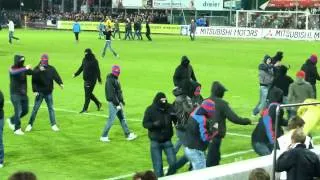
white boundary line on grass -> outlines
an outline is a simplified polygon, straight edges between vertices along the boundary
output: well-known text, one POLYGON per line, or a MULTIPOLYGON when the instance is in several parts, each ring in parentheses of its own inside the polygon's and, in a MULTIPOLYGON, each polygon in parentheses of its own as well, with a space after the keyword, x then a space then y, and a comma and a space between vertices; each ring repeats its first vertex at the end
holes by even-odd
MULTIPOLYGON (((71 113, 77 114, 79 115, 83 115, 92 116, 108 118, 108 116, 106 115, 91 113, 86 113, 80 114, 78 111, 66 109, 60 108, 54 108, 55 111, 57 111, 71 113)), ((252 136, 243 134, 235 133, 226 133, 229 135, 243 137, 252 138, 250 137, 252 136)), ((142 120, 138 119, 127 119, 128 121, 137 122, 141 122, 142 124, 142 120)), ((6 104, 11 104, 11 102, 10 101, 6 101, 6 104)), ((48 109, 45 107, 41 106, 40 109, 48 109)), ((33 108, 33 105, 29 105, 29 107, 33 108)))

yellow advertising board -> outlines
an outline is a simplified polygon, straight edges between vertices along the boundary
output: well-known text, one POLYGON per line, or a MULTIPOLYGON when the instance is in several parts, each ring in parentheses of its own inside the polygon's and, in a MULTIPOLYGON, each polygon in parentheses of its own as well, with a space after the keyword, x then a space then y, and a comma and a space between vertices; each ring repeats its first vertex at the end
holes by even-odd
MULTIPOLYGON (((150 24, 151 33, 164 34, 180 34, 181 32, 181 27, 180 25, 160 24, 150 24)), ((97 31, 98 29, 99 22, 82 21, 78 23, 81 25, 81 30, 88 31, 97 31)), ((72 21, 58 21, 57 24, 57 29, 60 29, 71 30, 74 22, 72 21)), ((125 24, 123 23, 119 23, 120 31, 124 32, 125 30, 125 24)), ((145 24, 142 24, 142 32, 144 32, 146 31, 145 24)))

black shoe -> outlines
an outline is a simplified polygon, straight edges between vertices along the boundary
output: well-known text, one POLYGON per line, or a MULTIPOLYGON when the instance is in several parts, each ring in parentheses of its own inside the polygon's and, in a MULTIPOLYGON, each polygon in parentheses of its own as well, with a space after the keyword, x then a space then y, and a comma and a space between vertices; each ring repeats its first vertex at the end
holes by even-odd
POLYGON ((85 113, 87 113, 87 110, 83 110, 79 112, 80 114, 85 113))
POLYGON ((97 110, 100 111, 102 106, 102 103, 99 103, 97 107, 97 110))

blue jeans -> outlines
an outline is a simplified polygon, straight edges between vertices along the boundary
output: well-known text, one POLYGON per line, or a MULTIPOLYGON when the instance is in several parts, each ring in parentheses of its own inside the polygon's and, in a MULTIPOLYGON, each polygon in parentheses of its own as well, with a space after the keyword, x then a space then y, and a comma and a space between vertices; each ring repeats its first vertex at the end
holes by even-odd
POLYGON ((31 116, 29 122, 29 123, 32 127, 34 122, 38 111, 42 103, 43 99, 45 99, 45 103, 46 102, 49 114, 50 121, 51 125, 52 126, 56 124, 55 118, 55 114, 53 106, 53 101, 52 94, 50 94, 46 95, 42 93, 38 93, 40 94, 35 97, 35 101, 31 116))
POLYGON ((164 176, 163 169, 162 155, 162 151, 164 151, 167 157, 167 161, 169 165, 169 167, 168 171, 166 175, 171 175, 175 173, 176 172, 175 167, 176 158, 172 142, 171 141, 171 140, 161 143, 156 141, 152 141, 151 139, 150 149, 153 166, 154 171, 157 177, 161 177, 164 176))
POLYGON ((210 167, 215 166, 220 164, 221 157, 220 146, 221 148, 222 138, 218 137, 214 137, 210 143, 208 147, 207 155, 207 159, 206 163, 207 167, 210 167))
MULTIPOLYGON (((175 145, 174 146, 175 154, 177 154, 178 153, 180 148, 181 148, 182 144, 179 138, 179 137, 183 136, 183 134, 184 132, 180 130, 176 129, 176 133, 178 137, 178 139, 175 145)), ((177 170, 184 166, 188 161, 188 159, 185 154, 184 154, 181 158, 177 160, 175 166, 176 170, 177 170)))
POLYGON ((107 49, 109 48, 111 52, 112 52, 114 56, 117 56, 117 53, 112 49, 111 44, 111 40, 106 40, 106 41, 103 51, 102 55, 104 58, 107 49))
POLYGON ((258 104, 256 106, 253 111, 253 114, 256 115, 262 111, 266 106, 267 102, 266 101, 269 88, 270 87, 264 86, 260 86, 260 95, 258 104))
POLYGON ((252 145, 254 150, 257 154, 261 156, 265 156, 271 154, 272 150, 267 144, 259 142, 253 142, 252 145))
POLYGON ((103 131, 102 136, 103 137, 107 137, 110 130, 115 120, 116 116, 117 116, 120 121, 120 123, 124 132, 126 138, 130 133, 126 120, 124 115, 123 108, 119 110, 117 110, 115 105, 113 103, 109 102, 108 101, 109 107, 109 116, 107 120, 107 122, 103 131))
POLYGON ((191 170, 196 170, 206 168, 206 162, 205 155, 204 151, 199 150, 195 149, 191 149, 187 147, 185 147, 185 154, 189 161, 191 162, 192 166, 193 169, 191 170))
POLYGON ((4 160, 4 152, 3 137, 3 133, 4 119, 0 119, 0 164, 3 164, 4 160))
POLYGON ((14 114, 10 119, 11 123, 15 125, 15 130, 17 130, 21 128, 21 121, 20 119, 25 116, 28 112, 28 97, 25 95, 23 95, 11 94, 11 101, 14 107, 14 114))
POLYGON ((128 40, 133 39, 132 31, 131 30, 127 30, 125 33, 125 41, 128 37, 130 39, 128 40))

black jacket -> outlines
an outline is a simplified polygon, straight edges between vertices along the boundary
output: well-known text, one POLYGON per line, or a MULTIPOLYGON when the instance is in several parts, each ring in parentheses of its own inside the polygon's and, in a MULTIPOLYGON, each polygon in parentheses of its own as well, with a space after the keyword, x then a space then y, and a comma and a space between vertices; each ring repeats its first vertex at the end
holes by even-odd
POLYGON ((290 84, 294 82, 292 78, 291 77, 287 75, 287 71, 288 69, 287 67, 282 65, 277 69, 279 69, 278 72, 279 72, 277 76, 275 78, 273 82, 272 86, 275 86, 279 88, 283 91, 283 95, 286 96, 288 96, 288 91, 290 84))
POLYGON ((191 80, 197 81, 192 67, 190 64, 190 62, 187 57, 184 56, 182 59, 181 63, 176 69, 173 78, 174 85, 180 87, 182 86, 182 81, 185 80, 191 80))
POLYGON ((26 96, 27 94, 27 75, 32 75, 32 70, 30 69, 26 69, 26 67, 24 65, 24 57, 19 55, 15 55, 14 58, 14 64, 11 68, 9 72, 10 76, 10 93, 13 94, 26 96))
POLYGON ((4 116, 4 110, 3 112, 4 102, 4 97, 2 92, 0 90, 0 120, 3 120, 4 116))
POLYGON ((160 142, 164 142, 172 139, 173 134, 173 128, 172 124, 176 119, 173 108, 170 104, 166 103, 165 104, 161 103, 160 99, 165 97, 164 93, 158 93, 155 97, 152 104, 146 109, 143 120, 143 127, 147 129, 148 129, 148 135, 150 140, 160 142))
MULTIPOLYGON (((269 139, 268 139, 265 125, 263 122, 263 117, 260 117, 259 121, 252 134, 251 139, 252 143, 254 143, 258 142, 266 144, 271 150, 273 146, 273 144, 269 142, 269 139)), ((284 132, 283 131, 281 126, 287 126, 287 121, 283 118, 284 114, 284 112, 281 108, 279 115, 278 127, 277 134, 277 138, 283 135, 284 132)), ((270 116, 272 120, 272 124, 273 130, 274 131, 275 126, 276 110, 276 106, 274 105, 275 106, 271 106, 269 110, 269 116, 270 116)))
POLYGON ((150 28, 149 22, 146 22, 146 33, 150 34, 151 33, 150 28))
POLYGON ((287 180, 313 180, 315 176, 316 177, 320 177, 320 166, 319 157, 314 153, 306 148, 304 144, 298 144, 295 148, 285 152, 279 157, 276 166, 276 171, 279 172, 286 171, 287 173, 287 180))
POLYGON ((111 102, 116 106, 118 106, 121 102, 124 106, 124 102, 121 87, 119 80, 118 82, 118 77, 115 76, 111 73, 107 75, 105 86, 105 94, 107 101, 111 102))
POLYGON ((41 71, 40 68, 41 65, 37 65, 39 66, 36 66, 33 72, 32 80, 32 84, 33 92, 39 92, 44 94, 47 95, 52 93, 54 87, 53 82, 54 81, 61 86, 63 83, 58 73, 54 67, 49 65, 43 68, 45 68, 45 70, 41 71))
POLYGON ((315 85, 316 84, 316 80, 320 80, 320 78, 319 74, 317 70, 316 64, 313 63, 309 60, 308 60, 302 65, 301 70, 303 70, 305 73, 305 80, 311 84, 311 85, 315 85))
POLYGON ((199 124, 190 116, 185 127, 185 132, 183 137, 180 137, 181 142, 184 146, 189 148, 191 149, 195 149, 199 150, 204 151, 207 149, 208 143, 203 141, 200 136, 199 124))
POLYGON ((96 59, 93 54, 86 54, 84 59, 83 60, 81 65, 75 74, 75 76, 78 76, 83 70, 83 79, 85 82, 94 83, 95 83, 97 79, 100 83, 101 82, 101 78, 99 64, 97 60, 96 59))
POLYGON ((218 124, 218 128, 219 134, 216 136, 222 138, 226 135, 227 128, 226 125, 226 119, 227 119, 234 123, 243 125, 247 125, 251 123, 251 121, 247 118, 241 118, 230 108, 229 103, 222 99, 226 90, 224 86, 218 82, 214 82, 212 85, 211 91, 211 95, 210 99, 214 101, 215 105, 216 111, 214 115, 215 121, 217 121, 219 125, 218 124))

